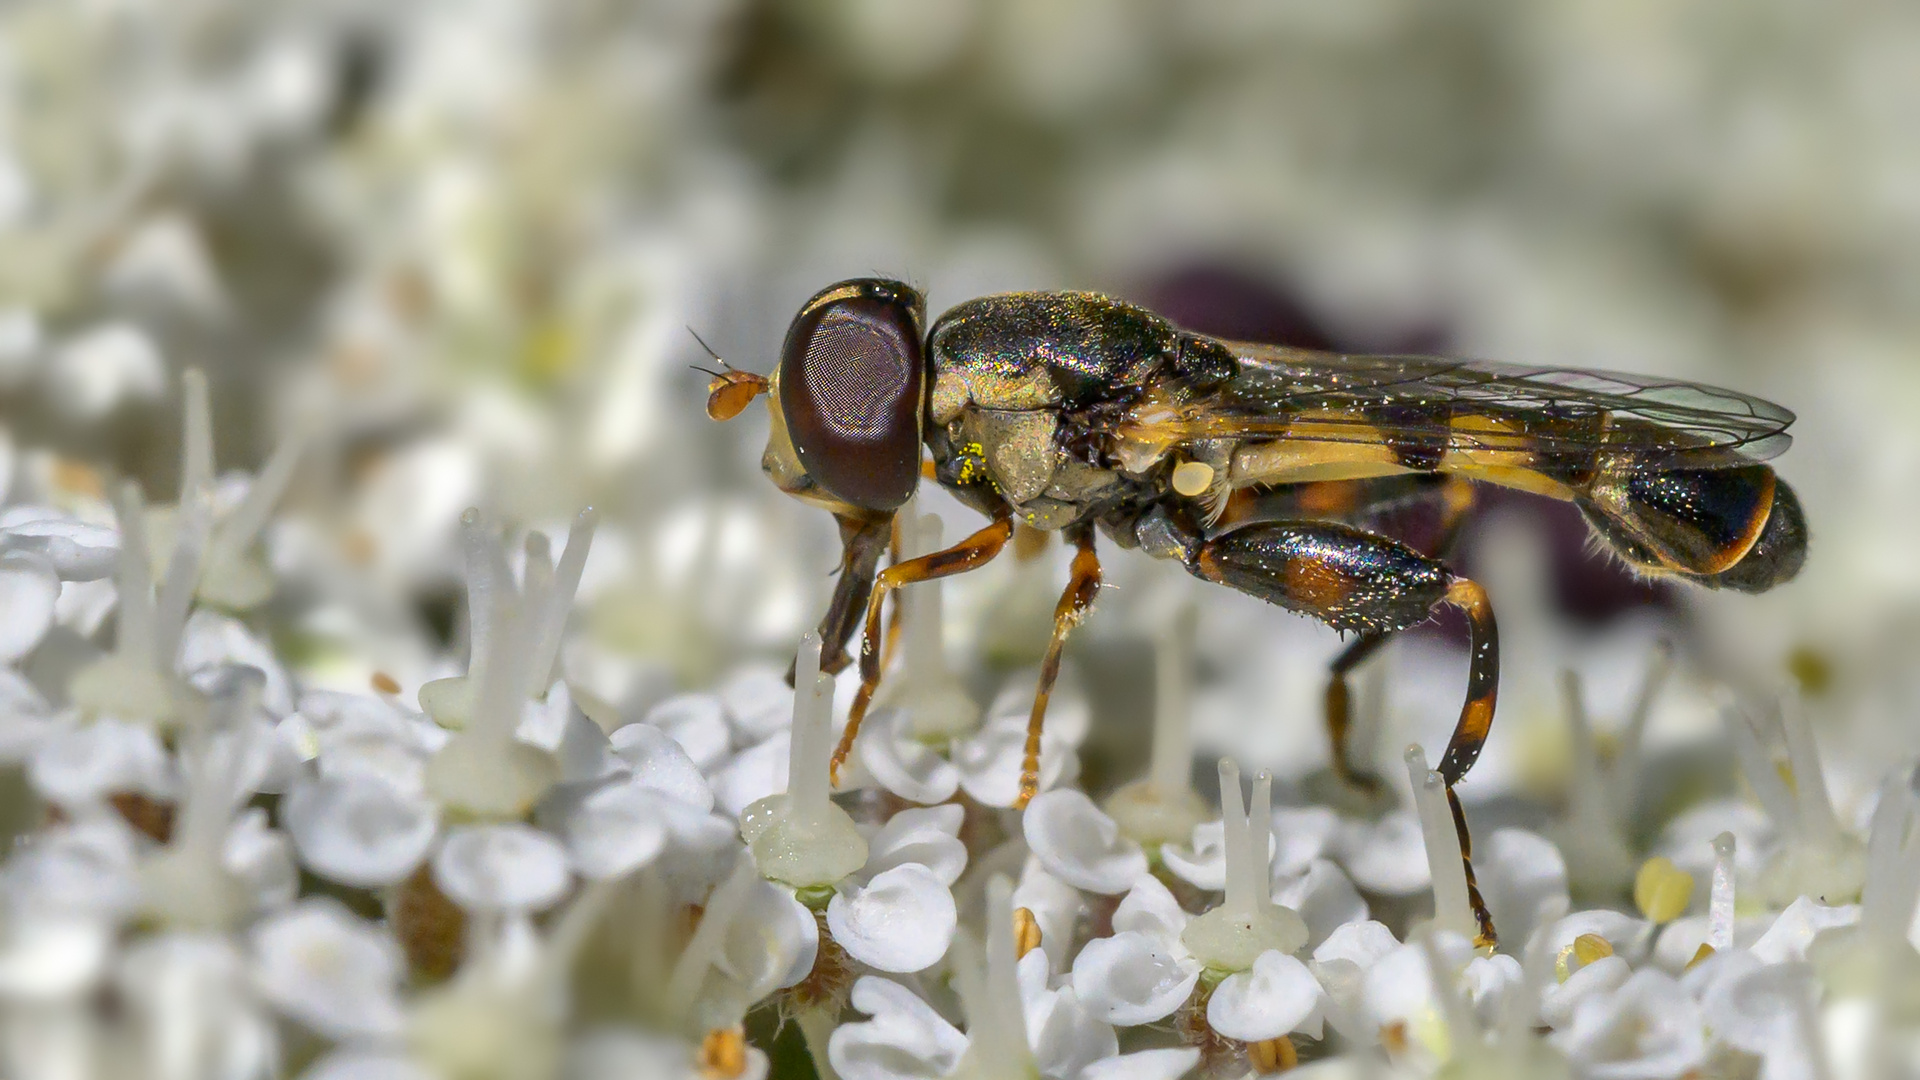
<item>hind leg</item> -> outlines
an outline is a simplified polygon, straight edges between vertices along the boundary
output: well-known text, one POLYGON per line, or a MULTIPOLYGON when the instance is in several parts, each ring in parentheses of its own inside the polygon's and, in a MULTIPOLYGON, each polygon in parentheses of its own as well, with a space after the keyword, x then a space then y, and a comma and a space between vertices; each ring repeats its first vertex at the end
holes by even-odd
POLYGON ((1190 573, 1363 636, 1353 649, 1425 620, 1442 603, 1462 609, 1470 624, 1468 687, 1460 716, 1437 771, 1446 784, 1482 945, 1495 942, 1493 925, 1477 887, 1471 861, 1471 838, 1455 790, 1478 756, 1490 731, 1498 680, 1497 628, 1485 592, 1477 583, 1452 573, 1440 562, 1397 541, 1342 524, 1323 522, 1281 522, 1249 526, 1206 540, 1171 525, 1148 545, 1151 551, 1180 558, 1190 573))

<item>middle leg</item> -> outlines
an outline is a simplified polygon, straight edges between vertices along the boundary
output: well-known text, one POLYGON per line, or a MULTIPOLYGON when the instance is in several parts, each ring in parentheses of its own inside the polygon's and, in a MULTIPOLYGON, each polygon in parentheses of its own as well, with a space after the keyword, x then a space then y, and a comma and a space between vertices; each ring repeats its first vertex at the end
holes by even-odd
MULTIPOLYGON (((1364 518, 1378 508, 1416 501, 1436 500, 1439 504, 1439 517, 1431 548, 1424 553, 1444 562, 1452 558, 1477 495, 1473 484, 1457 475, 1390 478, 1302 485, 1307 488, 1334 489, 1333 496, 1321 496, 1323 502, 1337 503, 1345 513, 1364 518), (1410 495, 1407 490, 1413 480, 1423 481, 1410 495)), ((1354 765, 1347 737, 1351 726, 1351 691, 1348 678, 1352 671, 1375 655, 1389 639, 1392 632, 1364 632, 1335 658, 1330 665, 1324 705, 1332 769, 1338 779, 1370 794, 1380 789, 1379 777, 1354 765)))
POLYGON ((1479 933, 1477 943, 1490 946, 1497 939, 1471 864, 1471 839, 1455 789, 1474 763, 1490 731, 1498 679, 1497 632, 1490 603, 1479 584, 1451 572, 1440 562, 1397 541, 1347 525, 1328 522, 1277 522, 1244 527, 1213 539, 1183 538, 1171 545, 1191 573, 1345 630, 1380 638, 1427 619, 1434 608, 1445 603, 1462 609, 1470 623, 1468 690, 1459 718, 1438 769, 1447 789, 1479 933))

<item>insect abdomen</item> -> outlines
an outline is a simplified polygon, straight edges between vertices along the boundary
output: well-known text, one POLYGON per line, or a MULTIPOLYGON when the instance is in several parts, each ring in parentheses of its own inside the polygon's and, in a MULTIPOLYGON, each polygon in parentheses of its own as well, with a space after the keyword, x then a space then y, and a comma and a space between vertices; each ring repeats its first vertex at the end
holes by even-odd
POLYGON ((1649 572, 1678 574, 1709 587, 1759 592, 1793 578, 1804 561, 1807 534, 1803 515, 1793 491, 1766 465, 1753 464, 1724 468, 1604 473, 1576 501, 1597 533, 1626 560, 1649 572))

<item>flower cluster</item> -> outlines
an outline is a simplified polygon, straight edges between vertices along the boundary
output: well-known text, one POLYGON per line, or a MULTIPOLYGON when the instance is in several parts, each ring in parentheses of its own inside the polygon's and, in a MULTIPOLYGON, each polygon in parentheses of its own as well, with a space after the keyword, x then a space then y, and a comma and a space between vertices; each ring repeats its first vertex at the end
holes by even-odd
MULTIPOLYGON (((1146 0, 438 0, 386 5, 334 0, 17 0, 0 8, 0 1075, 28 1080, 937 1080, 1163 1080, 1267 1076, 1847 1080, 1920 1076, 1920 684, 1915 681, 1913 281, 1920 280, 1920 133, 1911 104, 1920 26, 1895 4, 1714 3, 1146 0), (1433 760, 1461 692, 1458 652, 1421 630, 1355 670, 1347 755, 1380 782, 1362 789, 1328 768, 1322 725, 1333 636, 1101 541, 1107 589, 1068 649, 1040 745, 1040 794, 1017 810, 1030 709, 1066 556, 1036 532, 981 572, 896 593, 881 687, 836 787, 828 772, 854 675, 820 670, 832 526, 758 477, 758 438, 704 423, 690 324, 760 371, 795 303, 827 280, 880 270, 926 282, 935 306, 1001 288, 1104 286, 1202 328, 1379 346, 1412 340, 1503 358, 1658 369, 1762 392, 1800 410, 1800 446, 1783 461, 1816 533, 1804 578, 1764 597, 1673 593, 1610 622, 1570 619, 1553 593, 1553 553, 1531 515, 1487 521, 1471 542, 1506 641, 1498 723, 1462 796, 1475 878, 1433 760), (1499 942, 1476 946, 1480 896, 1499 942)), ((976 524, 931 483, 895 520, 894 558, 935 551, 976 524)))

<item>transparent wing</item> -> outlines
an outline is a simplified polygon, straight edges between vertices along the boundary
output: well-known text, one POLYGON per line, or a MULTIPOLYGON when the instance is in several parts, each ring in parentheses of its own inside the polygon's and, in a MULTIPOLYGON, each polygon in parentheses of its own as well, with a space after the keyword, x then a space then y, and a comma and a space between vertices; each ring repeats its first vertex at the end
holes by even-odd
POLYGON ((1525 451, 1550 458, 1602 451, 1631 463, 1712 466, 1770 459, 1789 447, 1792 412, 1769 402, 1727 389, 1645 376, 1564 368, 1530 367, 1434 357, 1346 355, 1230 341, 1241 372, 1218 393, 1180 418, 1192 434, 1251 436, 1339 443, 1391 443, 1443 451, 1525 451))

